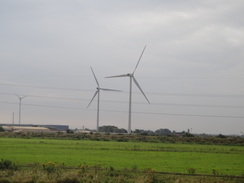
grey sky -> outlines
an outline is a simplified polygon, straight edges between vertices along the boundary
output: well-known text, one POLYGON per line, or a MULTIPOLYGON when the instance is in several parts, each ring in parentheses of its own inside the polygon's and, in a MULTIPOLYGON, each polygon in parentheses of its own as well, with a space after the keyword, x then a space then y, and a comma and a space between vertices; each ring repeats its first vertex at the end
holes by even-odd
POLYGON ((192 129, 192 133, 207 133, 240 134, 244 129, 244 34, 244 1, 240 0, 231 1, 227 0, 181 1, 148 0, 120 1, 104 0, 77 1, 58 0, 39 1, 21 0, 0 0, 0 21, 1 25, 0 34, 0 123, 12 123, 12 113, 15 112, 15 122, 18 123, 18 104, 18 99, 15 95, 29 95, 23 99, 22 114, 22 123, 51 124, 68 124, 71 128, 96 127, 96 100, 87 110, 86 108, 96 89, 96 84, 90 69, 92 66, 102 87, 118 89, 124 93, 101 92, 101 104, 100 125, 113 125, 127 129, 128 125, 128 100, 129 78, 123 78, 105 79, 104 77, 132 72, 144 46, 148 46, 134 75, 151 102, 149 105, 137 88, 133 84, 132 129, 150 129, 167 128, 178 131, 192 129))

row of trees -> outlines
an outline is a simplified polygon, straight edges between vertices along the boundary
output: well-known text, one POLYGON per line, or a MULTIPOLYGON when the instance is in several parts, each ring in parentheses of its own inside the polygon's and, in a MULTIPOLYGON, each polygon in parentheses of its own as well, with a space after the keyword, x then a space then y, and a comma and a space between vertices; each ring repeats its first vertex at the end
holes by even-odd
MULTIPOLYGON (((173 133, 174 132, 172 132, 168 129, 159 129, 155 131, 139 129, 137 129, 131 132, 133 133, 145 135, 169 135, 173 133)), ((99 127, 99 132, 110 133, 127 133, 127 130, 126 130, 122 128, 121 129, 115 126, 103 126, 99 127)))
MULTIPOLYGON (((173 133, 168 129, 159 129, 155 131, 139 129, 134 130, 136 131, 132 131, 133 133, 145 135, 169 135, 173 133)), ((124 128, 119 128, 115 126, 111 126, 109 125, 107 126, 103 126, 99 127, 99 132, 110 133, 119 133, 124 134, 122 133, 127 133, 127 130, 123 129, 124 128)), ((67 133, 74 133, 74 131, 70 129, 69 130, 68 128, 67 133)), ((0 125, 0 133, 1 131, 3 132, 4 130, 0 125)), ((88 128, 87 130, 89 130, 88 128)))
MULTIPOLYGON (((161 136, 181 136, 190 137, 194 137, 194 135, 190 133, 190 132, 189 128, 187 132, 183 131, 182 132, 170 131, 169 129, 163 128, 165 129, 161 128, 154 131, 150 130, 136 129, 131 133, 142 135, 161 136)), ((99 127, 99 132, 106 133, 114 133, 123 134, 127 134, 127 130, 123 129, 124 128, 119 128, 115 126, 111 126, 110 125, 106 126, 103 126, 99 127)), ((76 132, 74 130, 68 129, 66 132, 69 134, 72 134, 76 132)), ((222 138, 226 138, 226 136, 220 134, 216 137, 222 138)), ((4 130, 1 125, 0 128, 0 132, 4 132, 4 130)), ((84 129, 91 132, 92 134, 93 132, 93 130, 88 129, 84 129)), ((203 136, 206 134, 202 134, 203 136)))
POLYGON ((174 132, 172 132, 168 129, 164 129, 160 128, 162 129, 157 129, 156 131, 146 130, 141 129, 137 129, 134 131, 133 132, 133 133, 145 135, 169 135, 173 133, 174 132))
POLYGON ((127 130, 126 130, 122 128, 121 129, 115 126, 103 126, 99 127, 99 132, 112 133, 127 133, 127 130))

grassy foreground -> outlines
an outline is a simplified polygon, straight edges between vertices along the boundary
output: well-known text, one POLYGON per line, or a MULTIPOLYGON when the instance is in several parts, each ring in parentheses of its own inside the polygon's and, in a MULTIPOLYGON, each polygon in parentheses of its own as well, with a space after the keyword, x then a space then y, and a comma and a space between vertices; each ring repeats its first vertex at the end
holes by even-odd
POLYGON ((135 182, 139 183, 154 182, 167 183, 194 182, 209 183, 207 182, 226 183, 240 183, 244 182, 244 152, 243 139, 239 138, 194 138, 160 137, 117 135, 104 135, 100 134, 90 135, 75 135, 55 134, 51 135, 37 134, 18 134, 0 133, 0 183, 20 182, 41 183, 47 182, 51 183, 80 182, 135 182))
POLYGON ((244 175, 244 146, 205 145, 187 144, 148 143, 142 142, 128 142, 100 141, 78 140, 34 139, 6 138, 0 138, 0 157, 11 160, 20 165, 53 162, 67 166, 72 166, 76 167, 84 164, 95 165, 93 164, 109 167, 113 167, 118 169, 122 169, 134 167, 141 170, 149 168, 159 171, 168 172, 189 173, 189 169, 195 169, 194 173, 205 174, 212 174, 214 169, 218 174, 231 175, 244 175))

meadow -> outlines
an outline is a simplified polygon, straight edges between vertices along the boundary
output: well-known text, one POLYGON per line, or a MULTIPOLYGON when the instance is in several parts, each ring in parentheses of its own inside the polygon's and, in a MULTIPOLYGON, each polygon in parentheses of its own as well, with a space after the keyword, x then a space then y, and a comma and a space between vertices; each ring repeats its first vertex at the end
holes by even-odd
POLYGON ((0 158, 10 160, 14 162, 18 165, 42 165, 48 162, 52 162, 58 165, 68 167, 80 167, 86 165, 92 166, 107 167, 119 170, 128 169, 141 170, 150 169, 154 171, 161 172, 189 174, 220 175, 225 175, 244 176, 244 146, 216 145, 184 144, 181 143, 131 142, 103 141, 79 140, 33 138, 16 138, 0 137, 0 158))

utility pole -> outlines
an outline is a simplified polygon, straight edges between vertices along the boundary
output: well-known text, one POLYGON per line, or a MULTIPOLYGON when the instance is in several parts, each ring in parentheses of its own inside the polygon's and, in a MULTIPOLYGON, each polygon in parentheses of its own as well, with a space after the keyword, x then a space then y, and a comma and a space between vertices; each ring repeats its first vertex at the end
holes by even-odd
POLYGON ((12 118, 12 124, 14 124, 14 113, 13 111, 12 118))
POLYGON ((21 123, 21 103, 22 99, 26 97, 27 96, 23 96, 21 97, 17 95, 17 96, 19 99, 19 126, 21 123))

